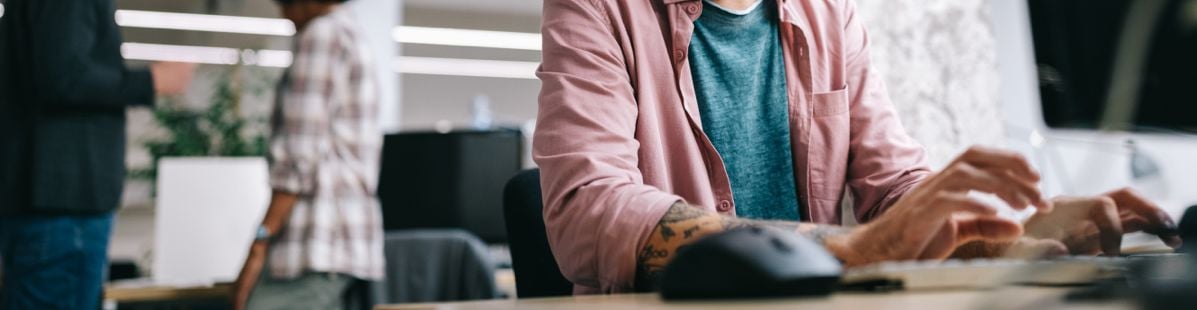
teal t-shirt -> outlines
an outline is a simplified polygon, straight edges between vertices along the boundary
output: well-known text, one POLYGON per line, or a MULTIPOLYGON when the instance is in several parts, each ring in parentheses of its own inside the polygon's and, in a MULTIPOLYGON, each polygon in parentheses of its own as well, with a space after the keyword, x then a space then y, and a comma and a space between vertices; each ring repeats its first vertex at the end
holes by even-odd
POLYGON ((705 1, 702 14, 694 23, 694 31, 690 46, 690 64, 704 131, 723 159, 730 181, 737 217, 776 220, 799 220, 799 203, 797 198, 791 150, 785 70, 774 0, 764 0, 743 15, 725 10, 705 1))

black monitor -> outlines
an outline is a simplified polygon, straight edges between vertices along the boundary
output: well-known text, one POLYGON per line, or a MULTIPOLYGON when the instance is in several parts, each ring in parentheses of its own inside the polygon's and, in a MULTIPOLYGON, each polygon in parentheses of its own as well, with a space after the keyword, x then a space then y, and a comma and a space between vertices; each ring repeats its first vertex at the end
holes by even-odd
POLYGON ((1185 0, 1028 0, 1028 6, 1038 73, 1043 115, 1048 126, 1054 128, 1107 129, 1138 131, 1197 132, 1197 1, 1185 0))
POLYGON ((502 194, 505 183, 522 169, 523 134, 517 130, 494 130, 490 131, 456 131, 448 133, 426 132, 412 132, 393 134, 385 136, 378 191, 382 206, 384 229, 391 230, 422 228, 458 228, 465 229, 491 244, 507 243, 502 204, 502 194))

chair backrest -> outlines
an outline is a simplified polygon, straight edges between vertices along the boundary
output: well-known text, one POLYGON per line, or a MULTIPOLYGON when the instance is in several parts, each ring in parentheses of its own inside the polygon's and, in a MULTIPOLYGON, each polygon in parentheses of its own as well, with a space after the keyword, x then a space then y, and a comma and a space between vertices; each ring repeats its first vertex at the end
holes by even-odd
POLYGON ((561 273, 558 265, 552 254, 548 244, 542 210, 542 198, 540 186, 540 172, 537 168, 521 172, 507 183, 504 192, 504 209, 508 238, 517 288, 518 298, 565 296, 572 294, 573 285, 561 273))
POLYGON ((408 229, 387 232, 385 236, 384 253, 386 261, 386 278, 380 290, 375 290, 377 303, 391 304, 402 303, 437 302, 488 299, 499 297, 495 281, 495 266, 484 243, 478 237, 467 231, 459 229, 408 229))

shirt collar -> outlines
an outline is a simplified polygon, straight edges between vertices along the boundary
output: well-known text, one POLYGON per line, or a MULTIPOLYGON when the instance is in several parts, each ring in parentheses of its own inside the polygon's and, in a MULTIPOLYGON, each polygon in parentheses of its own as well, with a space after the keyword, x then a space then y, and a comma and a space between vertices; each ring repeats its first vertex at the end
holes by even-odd
MULTIPOLYGON (((665 4, 672 4, 686 2, 702 1, 700 0, 660 0, 665 4)), ((776 0, 780 3, 787 3, 790 1, 788 0, 776 0)))

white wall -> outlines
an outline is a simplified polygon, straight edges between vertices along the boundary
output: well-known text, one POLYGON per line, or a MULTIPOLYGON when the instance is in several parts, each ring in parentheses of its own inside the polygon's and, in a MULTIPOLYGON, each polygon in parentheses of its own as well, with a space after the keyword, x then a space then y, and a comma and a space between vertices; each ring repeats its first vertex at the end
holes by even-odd
POLYGON ((961 151, 973 144, 1001 145, 1003 141, 1003 127, 997 93, 999 77, 996 62, 996 48, 991 23, 990 9, 985 0, 857 0, 860 14, 869 30, 873 69, 879 72, 888 84, 889 94, 908 133, 925 146, 931 164, 936 167, 944 165, 961 151))
POLYGON ((392 63, 393 58, 401 54, 400 45, 393 41, 391 29, 402 24, 403 0, 355 0, 348 3, 356 16, 374 57, 375 73, 380 90, 380 98, 381 105, 378 117, 383 130, 388 132, 398 130, 400 123, 401 104, 400 97, 402 86, 399 75, 393 72, 392 63))

